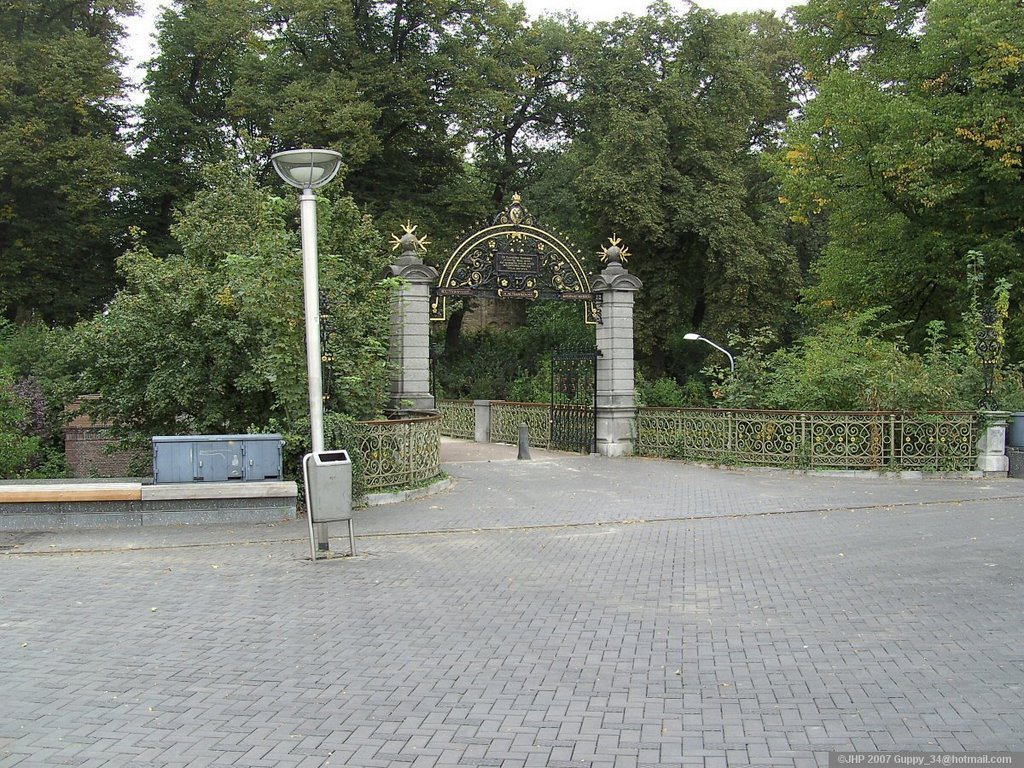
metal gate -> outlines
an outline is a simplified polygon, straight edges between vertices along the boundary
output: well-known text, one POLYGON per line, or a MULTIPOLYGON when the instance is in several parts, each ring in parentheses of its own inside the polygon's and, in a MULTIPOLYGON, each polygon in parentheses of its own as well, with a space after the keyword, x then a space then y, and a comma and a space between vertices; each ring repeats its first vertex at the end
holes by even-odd
POLYGON ((596 453, 596 373, 598 349, 590 347, 557 350, 552 353, 551 410, 551 448, 560 450, 596 453))

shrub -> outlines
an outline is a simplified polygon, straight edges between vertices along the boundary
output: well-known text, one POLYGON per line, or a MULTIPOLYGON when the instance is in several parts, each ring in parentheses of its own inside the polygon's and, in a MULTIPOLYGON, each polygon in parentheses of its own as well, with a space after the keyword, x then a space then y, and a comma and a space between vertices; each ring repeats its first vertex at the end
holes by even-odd
MULTIPOLYGON (((877 325, 878 309, 833 319, 797 341, 791 348, 764 354, 765 345, 746 342, 747 351, 737 356, 736 376, 724 376, 720 369, 708 372, 722 383, 715 387, 723 406, 794 410, 885 411, 911 412, 976 409, 983 393, 983 380, 976 358, 961 344, 951 344, 945 339, 943 323, 935 322, 929 325, 925 352, 911 352, 893 326, 877 325)), ((1005 370, 998 378, 998 395, 1007 403, 1014 401, 1020 388, 1020 374, 1005 370)), ((734 348, 743 349, 746 341, 732 338, 734 348)))
POLYGON ((550 400, 550 355, 555 349, 594 346, 594 328, 583 323, 581 306, 574 302, 550 302, 530 303, 527 308, 527 324, 521 327, 502 330, 489 330, 461 336, 455 344, 446 348, 435 362, 437 389, 450 399, 503 399, 528 402, 546 402, 550 400))
POLYGON ((650 383, 639 371, 636 376, 636 401, 638 405, 652 407, 673 407, 677 408, 694 407, 705 407, 708 402, 708 394, 704 383, 697 378, 690 378, 685 385, 681 385, 672 377, 661 377, 650 383))
POLYGON ((0 479, 10 479, 30 477, 61 477, 67 472, 61 451, 46 443, 45 437, 50 431, 46 415, 46 405, 36 383, 26 379, 16 381, 10 367, 0 367, 0 479))
MULTIPOLYGON (((256 424, 259 431, 279 431, 288 435, 308 435, 308 403, 304 337, 302 268, 296 229, 290 222, 296 211, 296 196, 280 198, 259 185, 251 170, 229 161, 206 169, 207 187, 186 207, 172 232, 184 251, 168 258, 158 258, 143 247, 134 247, 117 262, 125 284, 103 314, 77 325, 65 350, 80 370, 79 391, 101 394, 102 398, 90 404, 92 412, 112 424, 124 447, 144 445, 153 434, 239 433, 256 424)), ((326 304, 323 352, 331 362, 328 408, 359 418, 377 417, 386 402, 389 281, 380 280, 386 261, 382 240, 369 219, 334 185, 333 198, 319 200, 320 290, 326 304)))

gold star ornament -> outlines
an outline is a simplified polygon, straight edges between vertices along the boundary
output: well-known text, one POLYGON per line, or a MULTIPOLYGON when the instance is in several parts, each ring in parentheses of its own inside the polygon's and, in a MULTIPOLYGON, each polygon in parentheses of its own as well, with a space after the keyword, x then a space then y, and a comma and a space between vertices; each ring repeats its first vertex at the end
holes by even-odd
POLYGON ((602 248, 598 253, 603 262, 616 263, 626 263, 632 255, 626 246, 622 245, 622 241, 614 233, 609 239, 609 245, 602 248))
POLYGON ((417 226, 407 222, 403 227, 403 234, 399 236, 393 234, 391 237, 392 249, 393 251, 401 247, 403 251, 414 250, 425 252, 427 245, 431 244, 427 236, 421 237, 417 237, 415 233, 417 226))

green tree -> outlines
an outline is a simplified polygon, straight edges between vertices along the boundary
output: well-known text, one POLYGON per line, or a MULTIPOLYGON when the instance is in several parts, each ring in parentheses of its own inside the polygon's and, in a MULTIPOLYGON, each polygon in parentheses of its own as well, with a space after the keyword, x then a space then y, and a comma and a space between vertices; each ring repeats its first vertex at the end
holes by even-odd
MULTIPOLYGON (((272 423, 292 433, 307 414, 301 264, 294 222, 297 195, 278 197, 259 185, 254 171, 232 160, 210 167, 205 175, 206 186, 184 210, 173 231, 182 253, 161 259, 138 245, 118 261, 125 284, 105 313, 77 326, 67 351, 81 368, 80 390, 102 394, 95 407, 130 442, 141 444, 154 434, 245 432, 249 427, 266 428, 272 423)), ((387 284, 378 280, 384 261, 381 237, 335 182, 334 197, 320 200, 320 277, 329 311, 344 319, 343 332, 331 335, 324 350, 335 358, 334 401, 342 412, 359 417, 377 416, 386 396, 387 284)))
POLYGON ((124 193, 125 148, 118 134, 126 122, 121 101, 126 93, 115 48, 123 32, 118 18, 134 10, 130 0, 74 0, 59 4, 38 0, 0 4, 0 305, 6 306, 6 316, 23 320, 34 312, 49 321, 67 322, 95 308, 113 293, 114 260, 122 248, 123 221, 119 214, 124 193))
POLYGON ((579 92, 581 86, 575 60, 577 50, 584 45, 592 32, 572 17, 544 17, 526 24, 519 10, 495 18, 495 34, 483 43, 482 58, 486 87, 481 99, 481 111, 476 120, 474 140, 473 169, 482 179, 490 191, 490 203, 497 209, 503 208, 508 194, 524 189, 534 169, 550 154, 563 151, 574 132, 573 96, 579 92))
MULTIPOLYGON (((921 348, 929 321, 942 320, 957 337, 970 300, 968 252, 976 250, 984 255, 991 278, 1024 285, 1024 216, 1019 201, 1024 182, 1024 14, 1013 0, 905 0, 883 3, 866 0, 813 0, 795 11, 805 65, 817 95, 786 131, 787 148, 777 168, 791 216, 798 221, 827 214, 829 240, 815 269, 816 283, 808 292, 808 308, 825 313, 888 306, 887 321, 909 323, 906 332, 913 348, 921 348)), ((1024 349, 1024 326, 1018 301, 1012 302, 1006 337, 1010 359, 1019 359, 1024 349)))
POLYGON ((246 135, 262 137, 267 155, 278 150, 311 145, 339 150, 345 158, 349 193, 390 232, 410 218, 436 238, 451 238, 478 215, 482 186, 468 177, 465 159, 468 142, 474 137, 494 62, 483 53, 489 43, 521 25, 522 11, 511 11, 501 0, 473 0, 458 5, 438 0, 391 0, 377 4, 353 0, 276 0, 267 4, 248 0, 181 0, 164 14, 160 27, 160 50, 146 78, 149 91, 139 138, 140 206, 146 217, 144 226, 165 235, 175 208, 184 204, 197 187, 196 167, 240 148, 246 135))
POLYGON ((134 136, 135 150, 132 160, 135 194, 132 207, 133 224, 147 232, 146 245, 158 254, 165 254, 176 248, 170 233, 177 209, 191 199, 203 184, 201 174, 203 167, 223 159, 231 150, 241 148, 248 123, 229 109, 241 67, 248 58, 258 58, 263 50, 261 4, 253 0, 178 0, 165 10, 157 22, 157 55, 148 63, 144 84, 146 99, 140 110, 140 121, 134 136))
POLYGON ((577 135, 555 175, 572 180, 573 205, 587 220, 591 240, 617 233, 636 255, 629 266, 646 284, 637 302, 637 348, 655 377, 667 371, 680 377, 697 352, 681 336, 697 328, 724 339, 726 332, 746 332, 763 325, 782 326, 794 300, 799 276, 794 251, 785 240, 785 224, 773 186, 766 182, 759 164, 793 99, 791 92, 773 79, 786 67, 784 28, 765 16, 719 16, 696 9, 677 17, 665 6, 655 6, 646 17, 627 16, 598 28, 598 38, 579 55, 584 91, 579 95, 577 135))

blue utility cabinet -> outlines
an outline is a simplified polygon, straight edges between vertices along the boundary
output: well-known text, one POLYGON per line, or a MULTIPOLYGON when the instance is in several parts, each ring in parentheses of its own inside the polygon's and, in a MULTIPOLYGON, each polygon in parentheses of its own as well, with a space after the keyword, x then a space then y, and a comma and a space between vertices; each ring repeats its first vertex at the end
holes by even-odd
POLYGON ((179 483, 277 480, 283 479, 282 437, 278 434, 214 435, 156 436, 152 437, 154 483, 179 483))

